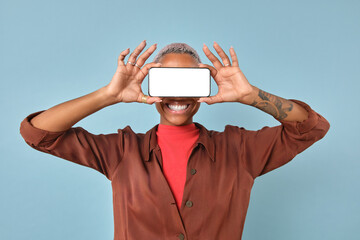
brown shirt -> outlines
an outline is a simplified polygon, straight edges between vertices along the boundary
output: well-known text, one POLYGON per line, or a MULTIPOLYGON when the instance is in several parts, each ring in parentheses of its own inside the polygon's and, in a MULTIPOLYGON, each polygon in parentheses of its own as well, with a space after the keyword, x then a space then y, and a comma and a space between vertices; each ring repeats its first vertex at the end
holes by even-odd
POLYGON ((283 165, 325 135, 329 128, 329 123, 306 104, 296 100, 296 102, 306 108, 309 113, 309 118, 301 123, 282 121, 280 126, 263 128, 257 131, 250 131, 236 126, 226 125, 224 132, 210 131, 198 123, 194 123, 200 130, 200 135, 188 160, 185 186, 180 211, 176 205, 175 200, 162 171, 162 159, 156 136, 157 125, 144 134, 134 133, 129 126, 113 134, 94 135, 79 127, 60 132, 51 132, 34 128, 29 121, 39 113, 30 114, 21 124, 20 132, 27 143, 33 148, 97 170, 111 180, 113 192, 114 224, 114 236, 115 240, 134 239, 156 239, 225 240, 241 239, 251 191, 255 178, 283 165))

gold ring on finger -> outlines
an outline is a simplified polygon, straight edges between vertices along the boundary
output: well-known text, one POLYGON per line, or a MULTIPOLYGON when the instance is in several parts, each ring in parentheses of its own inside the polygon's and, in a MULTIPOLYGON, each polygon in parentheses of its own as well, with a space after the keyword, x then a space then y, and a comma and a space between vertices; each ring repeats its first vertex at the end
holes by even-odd
POLYGON ((225 66, 230 66, 232 64, 225 64, 225 66))
POLYGON ((129 61, 126 63, 128 63, 134 66, 135 64, 129 61))
POLYGON ((140 70, 141 67, 136 63, 135 62, 135 66, 139 68, 140 70))
POLYGON ((149 97, 145 95, 143 96, 142 97, 142 103, 147 103, 147 98, 149 97))

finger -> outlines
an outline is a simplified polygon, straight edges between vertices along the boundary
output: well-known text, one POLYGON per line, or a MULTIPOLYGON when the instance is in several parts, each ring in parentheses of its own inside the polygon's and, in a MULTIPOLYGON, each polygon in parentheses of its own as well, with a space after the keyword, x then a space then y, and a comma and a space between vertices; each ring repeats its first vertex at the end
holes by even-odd
POLYGON ((118 58, 118 66, 125 66, 124 60, 126 56, 127 56, 130 51, 129 47, 128 49, 125 50, 121 52, 118 58))
POLYGON ((198 101, 199 102, 204 102, 208 104, 209 105, 216 103, 217 103, 221 102, 219 98, 218 98, 216 94, 215 96, 205 97, 200 98, 198 101))
POLYGON ((161 67, 161 63, 157 63, 154 62, 146 64, 143 68, 140 69, 139 74, 140 72, 143 76, 142 75, 143 79, 149 72, 149 69, 153 67, 161 67))
POLYGON ((207 68, 211 71, 210 72, 211 75, 214 79, 217 74, 217 70, 212 66, 205 64, 199 64, 198 66, 201 68, 207 68))
POLYGON ((204 44, 203 49, 204 52, 207 57, 213 64, 216 69, 220 69, 222 66, 223 68, 223 66, 217 57, 210 51, 208 47, 204 44))
POLYGON ((199 64, 199 67, 204 67, 209 69, 210 71, 210 73, 212 77, 216 83, 217 85, 218 83, 218 81, 216 77, 218 71, 212 66, 205 64, 199 64))
POLYGON ((147 104, 152 104, 156 102, 162 102, 162 99, 158 97, 148 97, 147 100, 147 104))
POLYGON ((128 62, 131 62, 133 66, 134 64, 135 66, 136 59, 139 54, 140 54, 145 47, 146 45, 146 40, 143 40, 135 49, 131 54, 129 57, 128 62))
POLYGON ((230 54, 232 61, 232 66, 236 66, 237 67, 239 66, 238 61, 238 60, 237 56, 233 47, 231 46, 230 50, 230 54))
POLYGON ((157 44, 152 45, 150 48, 149 48, 142 54, 141 55, 136 62, 139 67, 141 68, 146 61, 156 49, 157 48, 157 44))
POLYGON ((213 45, 216 51, 221 58, 223 62, 224 65, 227 66, 231 65, 230 59, 229 58, 217 42, 214 42, 214 45, 213 45))
POLYGON ((137 102, 149 104, 152 104, 156 102, 162 102, 162 99, 159 97, 153 97, 146 95, 145 96, 142 92, 138 97, 137 102), (144 99, 145 97, 146 101, 144 103, 144 99))

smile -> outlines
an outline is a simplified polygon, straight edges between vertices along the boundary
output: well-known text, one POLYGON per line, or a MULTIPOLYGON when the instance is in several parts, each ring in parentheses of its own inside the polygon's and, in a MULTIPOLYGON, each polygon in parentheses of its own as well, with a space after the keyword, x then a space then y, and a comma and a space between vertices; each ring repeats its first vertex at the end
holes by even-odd
POLYGON ((186 112, 186 111, 190 105, 191 104, 165 104, 167 109, 171 111, 169 112, 178 113, 182 113, 186 112))

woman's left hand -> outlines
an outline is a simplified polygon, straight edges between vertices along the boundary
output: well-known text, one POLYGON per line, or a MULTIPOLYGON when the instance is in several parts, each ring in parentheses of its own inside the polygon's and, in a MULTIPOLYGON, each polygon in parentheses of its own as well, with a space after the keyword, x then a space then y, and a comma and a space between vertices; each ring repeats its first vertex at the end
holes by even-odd
POLYGON ((215 42, 214 47, 216 51, 221 58, 222 62, 210 51, 208 47, 204 44, 203 50, 208 59, 211 61, 214 66, 212 66, 205 64, 199 64, 199 67, 210 68, 211 74, 218 86, 218 92, 216 95, 208 97, 203 97, 198 100, 198 102, 206 102, 207 104, 211 104, 223 102, 240 102, 245 104, 249 104, 253 103, 255 95, 256 88, 251 85, 248 81, 243 73, 239 67, 237 56, 232 46, 230 49, 230 54, 232 63, 221 47, 215 42))

